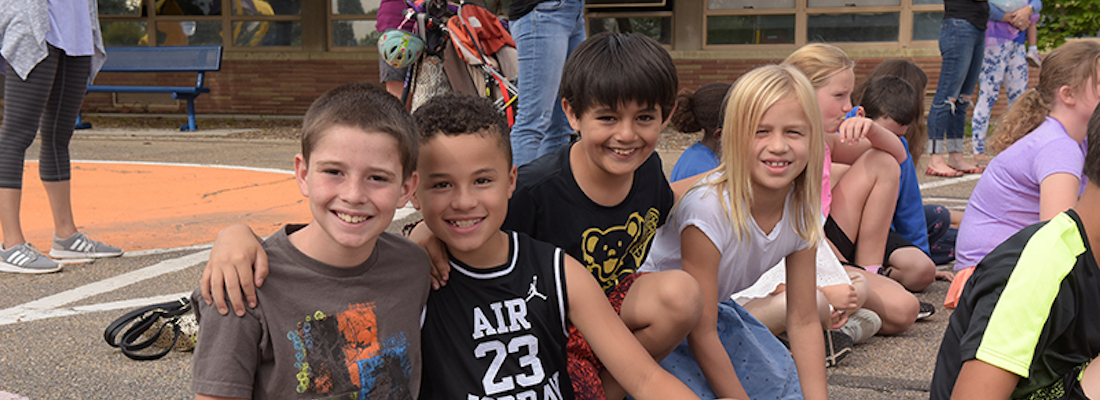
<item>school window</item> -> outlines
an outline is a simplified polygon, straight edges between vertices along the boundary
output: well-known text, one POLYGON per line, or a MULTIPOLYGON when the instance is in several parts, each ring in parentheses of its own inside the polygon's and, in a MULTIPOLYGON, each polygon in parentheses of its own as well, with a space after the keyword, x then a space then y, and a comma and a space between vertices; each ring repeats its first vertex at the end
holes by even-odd
POLYGON ((301 0, 98 0, 102 33, 105 46, 173 46, 224 45, 227 49, 245 48, 297 49, 302 45, 301 0))
POLYGON ((672 0, 586 0, 586 26, 589 36, 603 32, 626 33, 638 33, 648 36, 670 49, 673 44, 673 23, 672 0))
POLYGON ((716 50, 736 46, 780 45, 792 49, 810 42, 820 42, 858 44, 863 43, 895 43, 904 47, 912 45, 929 45, 926 41, 937 41, 943 10, 942 0, 708 0, 704 12, 705 48, 716 50))
POLYGON ((367 47, 374 48, 381 33, 376 31, 375 19, 381 0, 330 0, 329 26, 330 48, 362 48, 367 47))

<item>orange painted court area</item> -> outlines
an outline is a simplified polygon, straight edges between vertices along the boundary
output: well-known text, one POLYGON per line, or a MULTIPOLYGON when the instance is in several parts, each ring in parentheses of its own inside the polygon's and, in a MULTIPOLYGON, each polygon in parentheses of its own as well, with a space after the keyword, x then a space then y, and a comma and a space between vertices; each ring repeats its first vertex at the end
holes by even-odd
MULTIPOLYGON (((232 223, 246 223, 262 235, 269 235, 286 222, 306 223, 310 220, 309 210, 292 174, 215 167, 85 162, 72 162, 72 198, 74 217, 79 230, 107 243, 128 251, 175 248, 212 242, 219 230, 232 223)), ((45 251, 49 249, 53 232, 53 223, 46 194, 39 179, 37 161, 25 164, 21 218, 26 239, 45 251)))

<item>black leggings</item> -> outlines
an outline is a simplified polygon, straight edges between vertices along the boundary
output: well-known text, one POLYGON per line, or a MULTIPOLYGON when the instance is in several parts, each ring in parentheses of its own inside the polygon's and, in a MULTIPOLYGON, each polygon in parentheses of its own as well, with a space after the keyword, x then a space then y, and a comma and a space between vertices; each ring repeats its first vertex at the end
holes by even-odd
POLYGON ((41 128, 40 175, 42 181, 52 182, 65 181, 71 179, 69 144, 84 96, 91 66, 91 56, 70 57, 62 50, 48 44, 49 55, 33 68, 25 81, 20 79, 10 65, 6 65, 3 124, 0 128, 0 188, 21 189, 25 152, 33 141, 37 131, 41 128))

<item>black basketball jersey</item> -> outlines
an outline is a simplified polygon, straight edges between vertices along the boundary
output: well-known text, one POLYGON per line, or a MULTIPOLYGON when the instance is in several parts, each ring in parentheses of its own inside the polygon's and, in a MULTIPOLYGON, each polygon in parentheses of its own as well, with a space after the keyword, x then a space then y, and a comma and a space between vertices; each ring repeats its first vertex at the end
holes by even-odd
POLYGON ((474 269, 453 258, 450 263, 452 270, 447 285, 431 293, 428 300, 422 330, 423 377, 420 400, 448 399, 477 400, 511 399, 519 400, 572 399, 573 393, 567 370, 566 294, 562 250, 519 233, 508 232, 510 239, 510 258, 504 265, 488 269, 474 269))

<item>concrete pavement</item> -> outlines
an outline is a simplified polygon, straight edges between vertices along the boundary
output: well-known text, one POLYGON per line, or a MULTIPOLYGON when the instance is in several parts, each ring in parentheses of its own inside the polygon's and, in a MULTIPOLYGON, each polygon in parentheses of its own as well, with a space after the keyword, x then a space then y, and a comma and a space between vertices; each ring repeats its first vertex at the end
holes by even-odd
MULTIPOLYGON (((154 162, 162 164, 77 163, 76 174, 101 174, 74 177, 74 185, 89 185, 78 192, 74 187, 74 203, 78 208, 93 204, 92 198, 107 199, 92 212, 77 209, 76 221, 93 235, 112 240, 126 240, 127 257, 66 266, 64 272, 40 276, 0 274, 0 332, 0 400, 13 394, 33 399, 192 399, 189 387, 191 355, 174 352, 162 360, 143 362, 131 361, 103 342, 102 331, 114 318, 139 305, 189 292, 196 287, 206 256, 203 245, 212 240, 213 231, 235 220, 231 213, 247 214, 249 224, 268 235, 284 222, 308 220, 306 207, 292 202, 301 198, 293 185, 284 186, 299 143, 288 140, 241 140, 224 138, 233 131, 201 131, 197 132, 105 130, 78 131, 72 143, 73 160, 154 162), (298 208, 299 214, 248 214, 220 204, 188 208, 187 203, 200 204, 203 199, 169 191, 193 187, 209 197, 237 196, 232 202, 256 205, 262 200, 276 205, 254 209, 298 208), (140 213, 166 212, 159 227, 140 223, 140 213), (117 195, 122 189, 151 192, 152 198, 117 195), (223 180, 204 180, 206 174, 233 176, 223 180), (161 235, 179 226, 180 235, 161 235), (166 175, 169 171, 186 171, 189 175, 166 175), (188 166, 170 166, 163 163, 184 163, 188 166), (252 169, 227 169, 228 165, 252 169), (194 165, 219 165, 214 168, 194 165)), ((831 397, 846 399, 926 398, 936 353, 949 313, 940 307, 948 283, 938 282, 918 297, 937 305, 937 313, 902 335, 887 338, 877 337, 856 348, 855 353, 828 371, 831 397)), ((921 176, 925 197, 954 208, 963 207, 976 178, 940 179, 921 176)), ((24 209, 43 207, 45 198, 30 199, 30 191, 41 185, 28 179, 24 209)), ((679 149, 661 149, 667 172, 678 155, 679 149)), ((41 248, 48 246, 49 225, 43 233, 35 233, 31 240, 41 248)), ((43 217, 24 214, 24 225, 42 224, 43 217)), ((36 158, 37 149, 30 149, 28 158, 36 158)), ((411 215, 394 222, 399 227, 411 215)))

